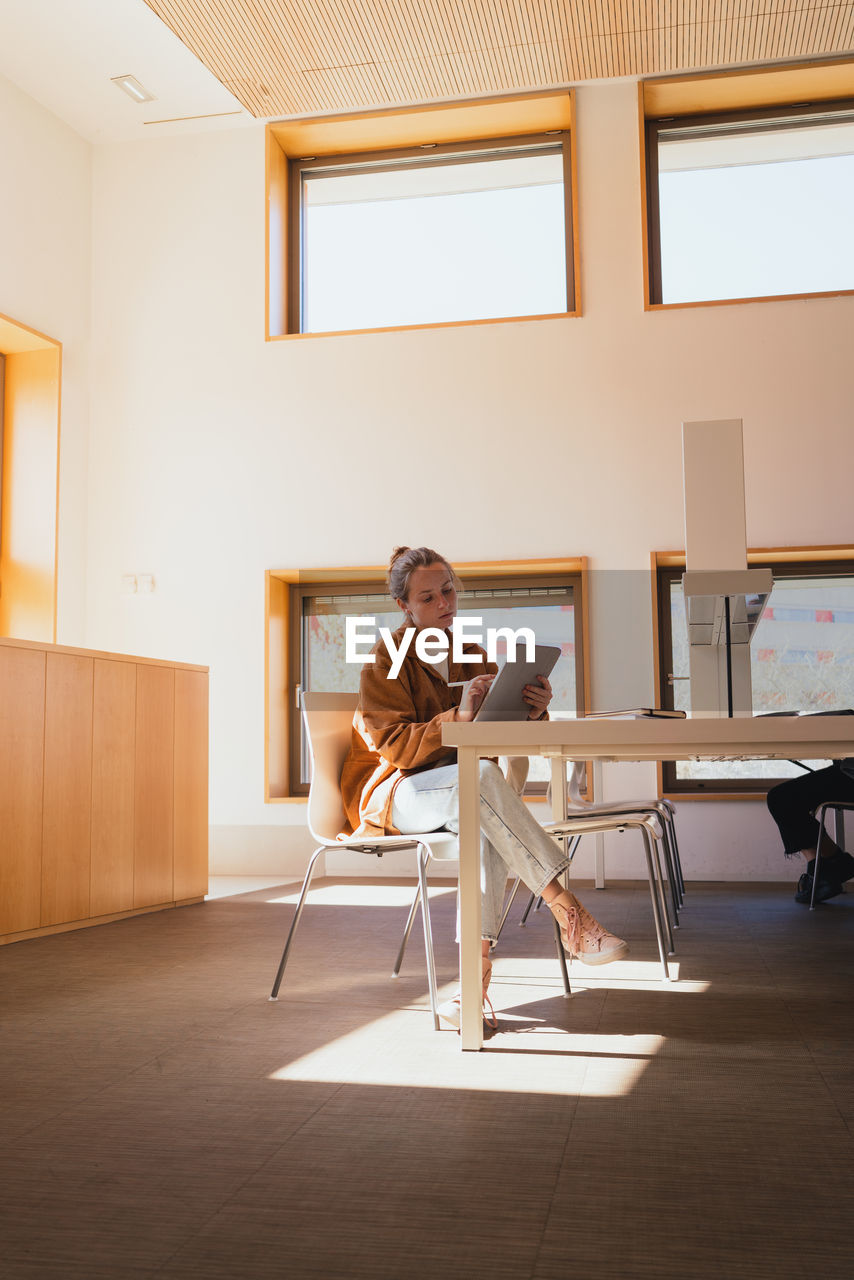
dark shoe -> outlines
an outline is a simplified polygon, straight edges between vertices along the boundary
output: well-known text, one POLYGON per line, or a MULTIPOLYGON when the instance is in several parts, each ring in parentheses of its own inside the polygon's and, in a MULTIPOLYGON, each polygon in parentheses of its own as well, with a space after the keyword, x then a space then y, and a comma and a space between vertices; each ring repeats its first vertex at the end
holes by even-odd
POLYGON ((820 878, 841 884, 854 877, 854 857, 849 853, 841 851, 830 857, 820 859, 820 878))
MULTIPOLYGON (((804 871, 799 880, 795 895, 795 901, 799 903, 809 905, 813 898, 813 875, 804 871)), ((816 888, 814 902, 819 903, 839 895, 843 892, 841 885, 820 877, 816 888)))

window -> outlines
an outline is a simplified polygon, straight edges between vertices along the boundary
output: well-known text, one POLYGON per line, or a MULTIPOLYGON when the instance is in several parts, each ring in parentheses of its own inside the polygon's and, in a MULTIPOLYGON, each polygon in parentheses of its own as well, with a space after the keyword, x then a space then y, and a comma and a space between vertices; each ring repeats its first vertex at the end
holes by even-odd
MULTIPOLYGON (((2 558, 2 526, 3 504, 3 473, 4 451, 4 422, 5 400, 5 354, 0 350, 0 558, 2 558)), ((2 591, 2 584, 0 584, 0 594, 2 591)))
MULTIPOLYGON (((854 550, 841 548, 836 558, 772 559, 750 555, 750 566, 768 564, 774 572, 774 587, 751 642, 751 672, 754 714, 789 711, 817 712, 854 708, 854 550)), ((673 557, 661 557, 672 562, 658 565, 657 574, 660 686, 662 705, 690 711, 689 656, 681 578, 685 566, 672 564, 673 557)), ((671 793, 738 792, 761 793, 779 779, 798 775, 803 771, 795 763, 776 761, 712 762, 664 762, 662 777, 664 790, 671 793)), ((828 762, 807 761, 813 767, 821 767, 828 762)))
POLYGON ((487 142, 294 162, 291 166, 290 281, 289 331, 311 333, 565 313, 572 308, 572 261, 565 195, 568 152, 562 138, 531 138, 487 142))
POLYGON ((648 121, 647 134, 651 301, 666 304, 854 291, 854 245, 850 232, 850 212, 854 202, 854 101, 648 121))
MULTIPOLYGON (((302 581, 299 573, 268 574, 268 799, 305 796, 308 790, 309 765, 298 706, 299 690, 358 692, 361 666, 345 662, 345 620, 347 616, 374 616, 376 627, 398 628, 403 616, 390 598, 377 570, 377 579, 357 578, 355 570, 342 582, 345 571, 331 571, 328 578, 316 573, 311 581, 302 581)), ((463 585, 458 595, 458 616, 482 618, 482 628, 531 627, 540 643, 559 644, 563 652, 550 678, 554 693, 551 717, 572 718, 584 712, 583 561, 537 562, 535 567, 514 564, 457 566, 463 585)), ((528 786, 532 793, 544 793, 548 777, 548 763, 533 760, 528 786)))
POLYGON ((0 636, 51 642, 56 640, 57 528, 57 495, 59 444, 61 345, 53 339, 0 314, 0 636))
POLYGON ((274 122, 267 130, 267 337, 273 339, 328 333, 578 315, 578 247, 574 231, 573 93, 563 92, 315 120, 274 122))

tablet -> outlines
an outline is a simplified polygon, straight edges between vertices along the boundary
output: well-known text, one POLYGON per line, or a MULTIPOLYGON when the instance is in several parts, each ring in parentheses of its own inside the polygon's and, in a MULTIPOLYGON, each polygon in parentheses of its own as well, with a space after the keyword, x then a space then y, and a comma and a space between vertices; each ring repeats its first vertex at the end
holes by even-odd
POLYGON ((548 677, 561 654, 560 646, 535 645, 533 661, 518 659, 514 662, 507 662, 497 674, 474 718, 478 721, 517 721, 527 719, 532 709, 521 695, 525 685, 537 683, 537 675, 548 677))

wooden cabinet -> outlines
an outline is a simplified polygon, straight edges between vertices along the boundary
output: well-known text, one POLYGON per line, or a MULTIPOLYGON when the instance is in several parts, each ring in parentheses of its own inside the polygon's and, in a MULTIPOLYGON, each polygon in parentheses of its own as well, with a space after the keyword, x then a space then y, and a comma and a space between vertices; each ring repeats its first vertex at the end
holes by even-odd
POLYGON ((134 800, 135 778, 136 688, 137 667, 133 663, 94 659, 90 889, 90 911, 95 916, 130 910, 133 906, 134 864, 134 800))
POLYGON ((0 648, 0 933, 39 928, 40 922, 46 654, 41 650, 4 647, 0 648))
POLYGON ((175 671, 169 668, 137 667, 137 686, 135 752, 134 885, 134 906, 171 901, 173 897, 174 771, 174 701, 175 671))
POLYGON ((208 786, 207 752, 208 734, 208 678, 206 673, 176 668, 175 675, 174 796, 174 817, 173 834, 175 850, 181 852, 174 859, 174 895, 176 900, 195 897, 207 891, 208 873, 208 786))
POLYGON ((203 898, 208 889, 208 672, 205 668, 0 638, 0 943, 203 898))
POLYGON ((47 926, 84 918, 90 914, 90 860, 93 659, 64 653, 48 652, 46 656, 46 682, 44 720, 44 780, 42 821, 40 925, 47 926))

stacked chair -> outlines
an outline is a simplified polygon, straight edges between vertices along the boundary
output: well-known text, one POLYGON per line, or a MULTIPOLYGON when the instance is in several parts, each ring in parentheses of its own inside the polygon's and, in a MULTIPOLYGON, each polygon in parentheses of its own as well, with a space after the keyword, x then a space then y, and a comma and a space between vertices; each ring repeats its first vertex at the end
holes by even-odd
MULTIPOLYGON (((568 783, 564 772, 565 794, 560 797, 558 807, 565 817, 546 824, 544 828, 557 838, 566 841, 569 859, 574 856, 583 835, 637 829, 642 837, 658 948, 665 980, 669 980, 667 954, 674 954, 673 930, 679 926, 679 914, 684 904, 685 888, 675 828, 675 808, 669 800, 662 799, 589 802, 583 796, 585 768, 581 761, 571 765, 568 783)), ((519 886, 517 879, 511 889, 501 920, 503 926, 519 886)), ((569 988, 562 948, 559 948, 566 993, 569 988)), ((536 897, 532 894, 521 922, 526 920, 536 897)))

